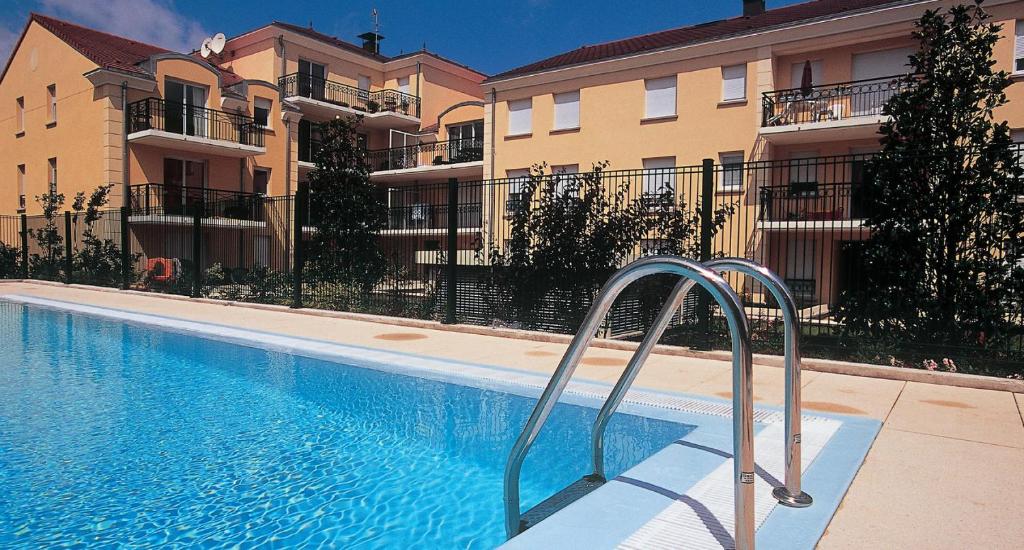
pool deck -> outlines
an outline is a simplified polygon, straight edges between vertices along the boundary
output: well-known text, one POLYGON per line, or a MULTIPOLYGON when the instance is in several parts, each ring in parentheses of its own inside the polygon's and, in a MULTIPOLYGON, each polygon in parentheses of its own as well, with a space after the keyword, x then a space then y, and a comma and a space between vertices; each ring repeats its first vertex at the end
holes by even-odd
MULTIPOLYGON (((807 370, 802 374, 804 409, 874 418, 884 424, 857 476, 819 544, 819 548, 1017 548, 1024 536, 1024 474, 1024 384, 1005 384, 1013 392, 965 387, 963 378, 950 385, 849 375, 807 370)), ((34 283, 8 282, 0 283, 0 294, 20 294, 265 331, 543 373, 552 372, 567 344, 390 324, 293 312, 283 308, 252 308, 182 299, 34 283)), ((724 398, 731 397, 731 364, 721 360, 654 353, 637 379, 636 387, 724 398)), ((589 350, 576 374, 578 378, 613 383, 630 357, 630 351, 604 348, 589 350)), ((777 366, 755 365, 754 390, 757 404, 782 405, 784 371, 777 366)))

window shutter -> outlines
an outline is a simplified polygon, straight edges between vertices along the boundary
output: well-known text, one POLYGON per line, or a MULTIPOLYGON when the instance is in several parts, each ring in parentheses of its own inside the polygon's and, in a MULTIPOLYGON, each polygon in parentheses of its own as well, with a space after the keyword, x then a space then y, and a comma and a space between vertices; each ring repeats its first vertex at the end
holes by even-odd
POLYGON ((579 91, 554 94, 554 130, 579 128, 579 118, 580 95, 579 91))
POLYGON ((532 98, 508 101, 509 118, 508 119, 508 135, 515 135, 528 134, 532 132, 532 98))
POLYGON ((669 77, 647 80, 645 82, 646 107, 645 114, 645 118, 652 118, 668 116, 672 116, 676 114, 676 87, 677 77, 674 75, 669 77))
POLYGON ((738 65, 722 68, 723 88, 723 101, 740 100, 746 98, 746 65, 738 65))

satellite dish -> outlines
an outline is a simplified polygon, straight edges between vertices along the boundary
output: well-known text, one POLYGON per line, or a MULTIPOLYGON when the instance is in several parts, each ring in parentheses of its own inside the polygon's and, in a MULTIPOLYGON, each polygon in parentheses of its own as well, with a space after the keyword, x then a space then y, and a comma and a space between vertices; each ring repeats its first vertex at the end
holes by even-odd
POLYGON ((223 51, 226 43, 226 36, 222 33, 217 33, 210 40, 209 47, 211 52, 218 55, 223 51))
POLYGON ((208 58, 211 54, 211 46, 212 38, 207 38, 203 40, 200 50, 200 52, 203 58, 208 58))

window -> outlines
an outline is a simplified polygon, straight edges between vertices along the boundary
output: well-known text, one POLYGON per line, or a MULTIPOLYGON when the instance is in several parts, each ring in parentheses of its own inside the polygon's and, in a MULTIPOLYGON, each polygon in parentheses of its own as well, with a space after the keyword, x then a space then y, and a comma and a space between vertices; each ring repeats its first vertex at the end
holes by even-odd
POLYGON ((267 195, 270 175, 270 170, 263 168, 257 168, 254 170, 253 183, 253 193, 264 195, 267 195))
POLYGON ((469 123, 465 123, 448 126, 449 158, 452 163, 481 161, 483 157, 483 140, 484 124, 481 120, 469 123))
POLYGON ((298 63, 298 88, 299 96, 322 100, 325 98, 326 79, 326 67, 322 64, 312 62, 301 58, 298 63))
POLYGON ((56 194, 57 190, 57 158, 49 158, 48 161, 48 181, 49 185, 48 189, 50 194, 56 194))
POLYGON ((51 124, 57 122, 57 104, 56 85, 52 84, 47 87, 48 107, 48 117, 49 115, 48 123, 51 124))
POLYGON ((562 130, 579 128, 580 122, 580 92, 576 91, 564 93, 554 95, 554 130, 562 130))
POLYGON ((17 166, 17 180, 18 202, 18 209, 20 212, 24 212, 26 208, 26 199, 25 184, 26 168, 24 164, 22 164, 17 166))
POLYGON ((811 151, 809 152, 795 152, 790 155, 791 159, 789 165, 790 179, 790 195, 797 196, 816 196, 818 192, 818 165, 815 158, 818 153, 811 151))
POLYGON ((746 99, 746 72, 747 66, 745 64, 722 68, 723 92, 722 101, 738 101, 746 99))
POLYGON ((16 100, 16 132, 20 134, 24 132, 25 128, 25 108, 24 97, 18 97, 16 100))
POLYGON ((744 167, 744 154, 740 152, 724 153, 720 154, 720 162, 722 166, 722 174, 720 182, 720 190, 725 191, 740 191, 743 189, 744 167))
POLYGON ((655 118, 672 116, 676 116, 676 91, 677 77, 674 75, 669 77, 647 80, 645 80, 645 118, 655 118))
MULTIPOLYGON (((560 194, 566 193, 568 189, 568 185, 570 181, 576 181, 574 175, 579 173, 579 164, 568 164, 566 165, 555 165, 551 166, 552 179, 556 192, 560 194)), ((573 195, 577 194, 575 190, 571 190, 573 195)))
POLYGON ((513 136, 530 134, 532 131, 532 97, 526 99, 514 100, 507 103, 509 112, 508 117, 508 130, 507 135, 513 136))
POLYGON ((409 94, 410 86, 410 77, 406 76, 407 77, 399 77, 397 83, 398 91, 405 94, 409 94))
POLYGON ((1015 25, 1014 65, 1013 72, 1018 73, 1024 73, 1024 20, 1016 20, 1015 25))
POLYGON ((508 191, 508 198, 506 202, 506 217, 513 215, 527 207, 529 198, 526 194, 526 187, 530 179, 530 169, 514 169, 506 171, 506 175, 509 180, 508 191))
POLYGON ((266 127, 269 125, 269 118, 273 103, 272 100, 260 97, 256 97, 254 100, 254 106, 253 113, 256 124, 266 127))
POLYGON ((662 206, 670 206, 674 205, 675 187, 675 169, 676 162, 675 157, 659 157, 643 159, 643 199, 649 208, 658 208, 662 206))
POLYGON ((359 92, 359 96, 361 100, 366 101, 369 99, 369 91, 371 87, 371 78, 366 75, 358 75, 357 80, 357 85, 359 92))
POLYGON ((206 89, 203 87, 170 80, 166 80, 165 85, 165 125, 164 130, 168 132, 193 136, 207 137, 208 127, 209 118, 205 110, 206 104, 206 89))

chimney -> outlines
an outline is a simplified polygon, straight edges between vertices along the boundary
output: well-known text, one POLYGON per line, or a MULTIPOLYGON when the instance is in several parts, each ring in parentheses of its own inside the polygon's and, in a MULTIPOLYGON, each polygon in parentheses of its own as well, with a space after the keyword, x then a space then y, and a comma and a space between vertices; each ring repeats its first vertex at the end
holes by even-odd
POLYGON ((365 32, 357 37, 363 40, 362 48, 370 53, 379 54, 380 52, 380 41, 384 39, 383 36, 375 32, 365 32))
POLYGON ((764 14, 765 10, 765 0, 743 0, 743 16, 748 17, 764 14))

